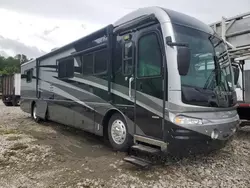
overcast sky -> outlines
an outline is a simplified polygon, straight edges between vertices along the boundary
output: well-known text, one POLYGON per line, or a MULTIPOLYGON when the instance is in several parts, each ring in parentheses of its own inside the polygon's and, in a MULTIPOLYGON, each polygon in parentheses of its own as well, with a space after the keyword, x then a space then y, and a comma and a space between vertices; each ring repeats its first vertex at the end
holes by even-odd
POLYGON ((249 11, 250 4, 250 0, 191 0, 127 0, 125 1, 117 0, 40 0, 0 0, 0 21, 1 25, 0 32, 0 52, 3 51, 8 54, 25 53, 29 56, 35 57, 49 51, 53 48, 66 44, 104 26, 114 22, 122 16, 127 13, 141 7, 152 6, 161 6, 188 14, 197 18, 207 23, 211 23, 220 20, 222 16, 229 17, 249 11))

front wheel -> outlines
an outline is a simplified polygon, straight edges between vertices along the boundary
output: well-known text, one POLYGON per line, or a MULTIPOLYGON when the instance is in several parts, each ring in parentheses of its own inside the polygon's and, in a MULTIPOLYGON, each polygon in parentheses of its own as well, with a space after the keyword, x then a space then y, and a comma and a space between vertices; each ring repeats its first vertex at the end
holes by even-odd
POLYGON ((128 132, 128 130, 126 122, 123 117, 123 116, 118 113, 115 113, 111 118, 109 122, 108 129, 108 135, 109 141, 114 150, 119 151, 127 151, 132 144, 132 137, 128 132))
POLYGON ((40 120, 40 119, 37 115, 37 108, 36 104, 34 104, 32 110, 32 117, 35 122, 39 122, 40 120))

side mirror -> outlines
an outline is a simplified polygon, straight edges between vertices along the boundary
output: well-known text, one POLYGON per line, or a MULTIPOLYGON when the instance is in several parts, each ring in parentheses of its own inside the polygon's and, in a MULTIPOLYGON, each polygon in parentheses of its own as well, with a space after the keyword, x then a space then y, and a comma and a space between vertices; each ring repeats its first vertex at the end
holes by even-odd
POLYGON ((240 71, 238 67, 239 66, 232 66, 233 70, 234 78, 234 85, 237 85, 239 77, 239 72, 240 74, 239 70, 240 71))
POLYGON ((178 70, 180 75, 183 76, 187 75, 187 74, 189 70, 190 63, 191 57, 190 49, 186 46, 177 46, 177 58, 178 70))

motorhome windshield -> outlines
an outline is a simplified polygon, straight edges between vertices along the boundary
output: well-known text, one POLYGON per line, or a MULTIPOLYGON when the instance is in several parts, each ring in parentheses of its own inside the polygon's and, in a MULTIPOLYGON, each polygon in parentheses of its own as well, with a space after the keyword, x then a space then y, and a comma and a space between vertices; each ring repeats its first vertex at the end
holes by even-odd
POLYGON ((187 43, 189 46, 191 53, 191 60, 189 70, 187 75, 181 76, 182 96, 182 101, 187 104, 203 106, 226 107, 234 106, 236 102, 234 88, 232 71, 226 47, 223 41, 215 36, 211 35, 207 33, 190 28, 178 25, 174 25, 175 34, 176 42, 187 43))

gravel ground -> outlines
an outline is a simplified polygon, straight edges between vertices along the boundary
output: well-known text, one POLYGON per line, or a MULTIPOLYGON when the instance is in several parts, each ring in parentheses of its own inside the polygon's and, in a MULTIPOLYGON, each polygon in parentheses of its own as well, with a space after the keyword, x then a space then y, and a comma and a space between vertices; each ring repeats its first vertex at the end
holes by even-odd
POLYGON ((244 187, 250 187, 250 129, 248 128, 239 131, 233 140, 223 149, 205 156, 200 156, 174 161, 167 158, 162 162, 148 170, 141 170, 132 165, 123 162, 124 153, 118 153, 114 152, 104 144, 102 139, 82 131, 54 123, 50 122, 46 122, 39 124, 32 121, 28 114, 22 112, 19 107, 6 107, 0 102, 0 187, 12 188, 16 187, 20 188, 51 187, 74 187, 78 188, 87 187, 127 188, 148 187, 158 188, 163 187, 233 187, 237 188, 244 187))

